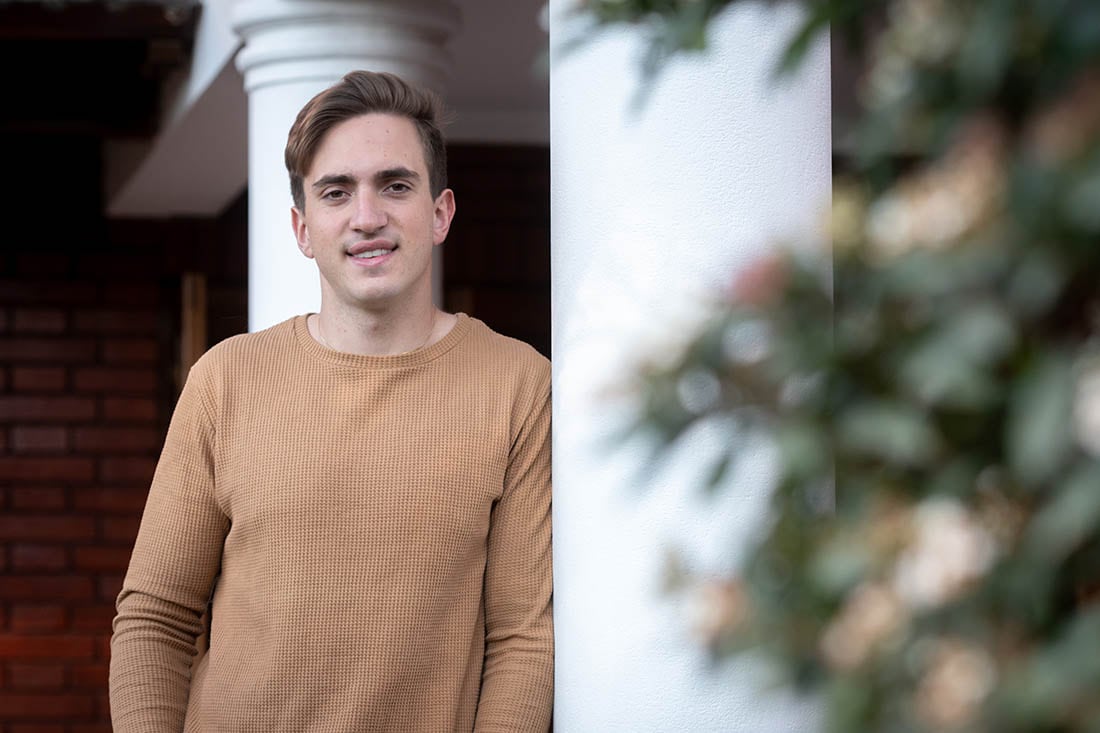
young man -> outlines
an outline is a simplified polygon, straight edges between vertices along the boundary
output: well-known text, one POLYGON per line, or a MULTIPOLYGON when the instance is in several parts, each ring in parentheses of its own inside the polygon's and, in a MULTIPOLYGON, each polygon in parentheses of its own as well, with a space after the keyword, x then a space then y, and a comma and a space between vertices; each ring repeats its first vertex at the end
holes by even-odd
POLYGON ((550 725, 552 692, 549 364, 528 346, 496 334, 474 318, 440 312, 431 302, 431 252, 445 240, 455 209, 434 97, 390 75, 355 71, 308 103, 290 130, 286 154, 293 198, 292 220, 300 251, 317 262, 323 288, 320 313, 297 317, 259 333, 235 337, 211 349, 192 369, 172 420, 118 606, 112 643, 111 704, 115 731, 425 731, 546 731, 550 725), (197 656, 196 638, 209 634, 209 650, 197 656))

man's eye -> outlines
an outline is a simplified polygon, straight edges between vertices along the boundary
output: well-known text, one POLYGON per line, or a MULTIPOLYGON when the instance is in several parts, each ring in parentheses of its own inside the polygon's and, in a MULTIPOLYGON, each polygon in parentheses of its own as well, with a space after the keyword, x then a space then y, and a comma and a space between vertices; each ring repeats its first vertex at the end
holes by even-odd
POLYGON ((401 182, 393 182, 385 189, 390 192, 399 194, 406 193, 412 189, 408 184, 401 182))
POLYGON ((331 190, 323 193, 321 196, 322 200, 326 200, 333 201, 340 200, 347 196, 347 192, 340 190, 331 190))

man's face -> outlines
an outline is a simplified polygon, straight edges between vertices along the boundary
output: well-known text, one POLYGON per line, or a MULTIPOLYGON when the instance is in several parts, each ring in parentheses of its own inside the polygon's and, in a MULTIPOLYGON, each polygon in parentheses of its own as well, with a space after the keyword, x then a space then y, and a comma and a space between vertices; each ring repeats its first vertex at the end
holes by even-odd
POLYGON ((304 178, 305 212, 292 208, 292 222, 301 252, 316 261, 321 275, 323 303, 331 308, 375 309, 431 300, 431 262, 433 246, 444 242, 454 213, 454 198, 449 188, 432 199, 423 148, 414 123, 406 118, 390 114, 372 113, 345 120, 327 131, 304 178))

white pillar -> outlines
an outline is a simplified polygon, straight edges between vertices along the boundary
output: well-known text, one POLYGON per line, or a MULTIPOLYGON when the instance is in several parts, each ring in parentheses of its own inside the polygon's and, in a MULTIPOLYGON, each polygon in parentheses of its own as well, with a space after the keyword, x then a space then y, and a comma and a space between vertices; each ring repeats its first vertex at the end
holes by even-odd
MULTIPOLYGON (((715 434, 693 434, 683 450, 651 470, 646 446, 613 440, 624 419, 616 399, 643 358, 660 359, 690 328, 707 300, 722 292, 738 270, 780 242, 817 243, 831 188, 830 73, 827 38, 811 48, 800 72, 778 85, 773 76, 775 62, 800 19, 796 5, 737 4, 713 22, 707 54, 675 59, 658 78, 641 108, 634 110, 644 34, 628 30, 612 33, 581 49, 551 57, 551 174, 554 395, 554 543, 557 658, 555 730, 563 732, 764 733, 813 730, 818 719, 812 702, 762 691, 768 676, 744 657, 711 669, 690 627, 689 602, 661 591, 666 553, 677 549, 696 572, 727 572, 736 565, 749 537, 760 528, 775 465, 765 444, 746 447, 749 458, 713 498, 702 489, 704 457, 715 448, 715 434)), ((551 53, 576 31, 566 11, 573 0, 551 0, 551 53)))
MULTIPOLYGON (((234 7, 234 27, 245 43, 237 59, 249 100, 249 327, 253 332, 300 313, 318 310, 321 301, 316 266, 298 252, 290 223, 291 196, 283 156, 288 131, 299 110, 312 96, 355 68, 391 72, 441 93, 451 64, 443 44, 458 27, 458 9, 447 0, 242 0, 234 7)), ((439 299, 442 261, 437 248, 433 269, 437 303, 439 299)))

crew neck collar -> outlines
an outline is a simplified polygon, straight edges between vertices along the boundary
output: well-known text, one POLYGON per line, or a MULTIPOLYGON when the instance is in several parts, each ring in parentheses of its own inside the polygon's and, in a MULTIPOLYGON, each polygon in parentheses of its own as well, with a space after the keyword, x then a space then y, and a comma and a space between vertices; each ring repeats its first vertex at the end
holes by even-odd
POLYGON ((451 330, 438 341, 433 344, 400 354, 379 356, 354 354, 333 350, 319 343, 308 331, 307 320, 312 313, 303 314, 293 318, 293 327, 295 338, 299 345, 309 356, 329 363, 360 368, 383 369, 406 368, 428 363, 448 352, 464 338, 470 327, 471 319, 464 313, 456 313, 457 319, 451 330))

